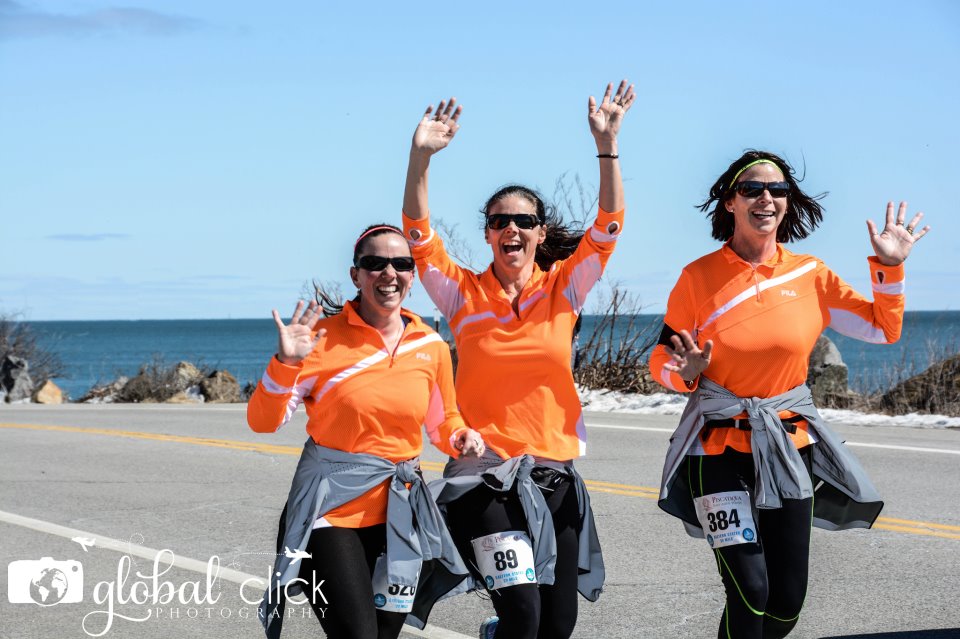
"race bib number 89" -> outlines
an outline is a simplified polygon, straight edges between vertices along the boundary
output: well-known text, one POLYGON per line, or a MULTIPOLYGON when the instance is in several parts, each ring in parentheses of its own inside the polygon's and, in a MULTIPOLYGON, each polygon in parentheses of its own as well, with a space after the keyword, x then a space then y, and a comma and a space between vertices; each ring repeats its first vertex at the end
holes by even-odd
POLYGON ((507 531, 489 535, 472 540, 472 544, 479 569, 484 578, 485 584, 488 590, 496 590, 503 587, 536 582, 532 545, 526 533, 518 531, 507 531))
POLYGON ((750 497, 746 491, 731 491, 705 495, 695 499, 695 506, 698 519, 703 529, 709 544, 713 549, 731 545, 756 542, 756 526, 753 519, 750 497))

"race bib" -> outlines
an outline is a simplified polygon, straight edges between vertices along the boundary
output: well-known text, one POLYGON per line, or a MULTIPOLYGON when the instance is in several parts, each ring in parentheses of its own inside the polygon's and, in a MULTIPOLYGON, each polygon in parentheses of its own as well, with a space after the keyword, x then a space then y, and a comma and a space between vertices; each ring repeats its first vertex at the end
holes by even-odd
POLYGON ((396 584, 389 584, 388 579, 386 554, 381 554, 377 560, 372 579, 372 583, 374 595, 374 604, 377 609, 389 612, 407 613, 411 611, 416 591, 416 586, 407 586, 396 584))
POLYGON ((731 545, 756 542, 757 538, 756 526, 753 519, 750 497, 746 491, 730 491, 705 495, 694 500, 698 519, 706 535, 706 539, 713 549, 731 545))
POLYGON ((526 533, 518 531, 507 531, 489 535, 472 540, 475 557, 488 591, 520 584, 536 583, 532 544, 526 533))

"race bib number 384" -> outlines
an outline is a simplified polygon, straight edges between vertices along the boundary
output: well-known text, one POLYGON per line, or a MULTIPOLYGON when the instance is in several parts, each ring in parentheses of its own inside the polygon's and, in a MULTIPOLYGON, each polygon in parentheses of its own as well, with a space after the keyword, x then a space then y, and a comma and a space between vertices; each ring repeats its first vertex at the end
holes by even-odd
POLYGON ((530 539, 524 531, 507 531, 489 535, 472 540, 472 544, 479 569, 483 576, 487 590, 494 590, 505 587, 536 582, 532 546, 530 539))
POLYGON ((731 545, 756 542, 756 526, 753 519, 750 497, 746 491, 730 491, 705 495, 694 500, 697 516, 706 536, 707 541, 713 549, 731 545))

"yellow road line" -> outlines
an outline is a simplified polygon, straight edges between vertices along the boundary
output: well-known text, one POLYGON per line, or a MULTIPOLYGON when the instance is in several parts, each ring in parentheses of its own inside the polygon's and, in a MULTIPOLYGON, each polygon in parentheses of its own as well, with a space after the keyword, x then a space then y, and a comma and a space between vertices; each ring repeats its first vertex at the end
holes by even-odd
POLYGON ((960 540, 960 535, 956 534, 952 534, 923 529, 916 527, 891 525, 880 523, 875 523, 873 529, 880 529, 919 535, 938 537, 950 539, 956 539, 960 540))
MULTIPOLYGON (((111 429, 80 427, 6 423, 0 423, 0 428, 21 429, 58 432, 69 432, 189 444, 252 452, 298 456, 303 447, 230 440, 111 429)), ((960 539, 960 534, 939 531, 960 531, 960 526, 884 517, 880 517, 873 527, 878 529, 951 539, 960 539)), ((658 499, 658 489, 596 480, 585 480, 586 485, 596 492, 648 499, 658 499)), ((444 466, 441 462, 424 462, 420 463, 425 470, 441 472, 444 466)))
POLYGON ((592 487, 599 487, 618 488, 636 491, 643 491, 653 493, 658 496, 659 492, 659 488, 638 486, 608 482, 596 480, 585 480, 586 484, 592 487))
POLYGON ((933 522, 916 521, 884 517, 878 517, 877 521, 883 523, 894 524, 892 525, 900 524, 912 526, 920 526, 952 531, 956 531, 960 532, 960 526, 932 523, 933 522))

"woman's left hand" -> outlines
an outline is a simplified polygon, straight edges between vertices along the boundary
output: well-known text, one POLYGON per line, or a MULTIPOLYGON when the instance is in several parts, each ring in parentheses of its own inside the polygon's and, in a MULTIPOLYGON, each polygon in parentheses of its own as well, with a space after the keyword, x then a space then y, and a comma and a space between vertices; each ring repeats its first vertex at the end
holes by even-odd
POLYGON ((918 231, 916 230, 924 213, 917 213, 906 225, 907 202, 900 202, 898 211, 894 216, 894 204, 891 200, 887 205, 885 225, 882 232, 878 232, 876 224, 868 218, 867 223, 873 248, 877 257, 881 263, 887 266, 897 266, 906 260, 915 242, 925 235, 930 229, 929 225, 923 227, 918 231))
POLYGON ((609 83, 599 107, 593 95, 589 97, 589 123, 591 131, 599 146, 603 141, 615 141, 623 119, 626 113, 632 105, 636 97, 633 84, 629 85, 623 79, 612 98, 613 83, 609 83))
POLYGON ((466 456, 481 456, 485 451, 485 445, 482 437, 479 432, 472 429, 467 428, 458 435, 454 443, 454 448, 461 452, 461 457, 466 456))

